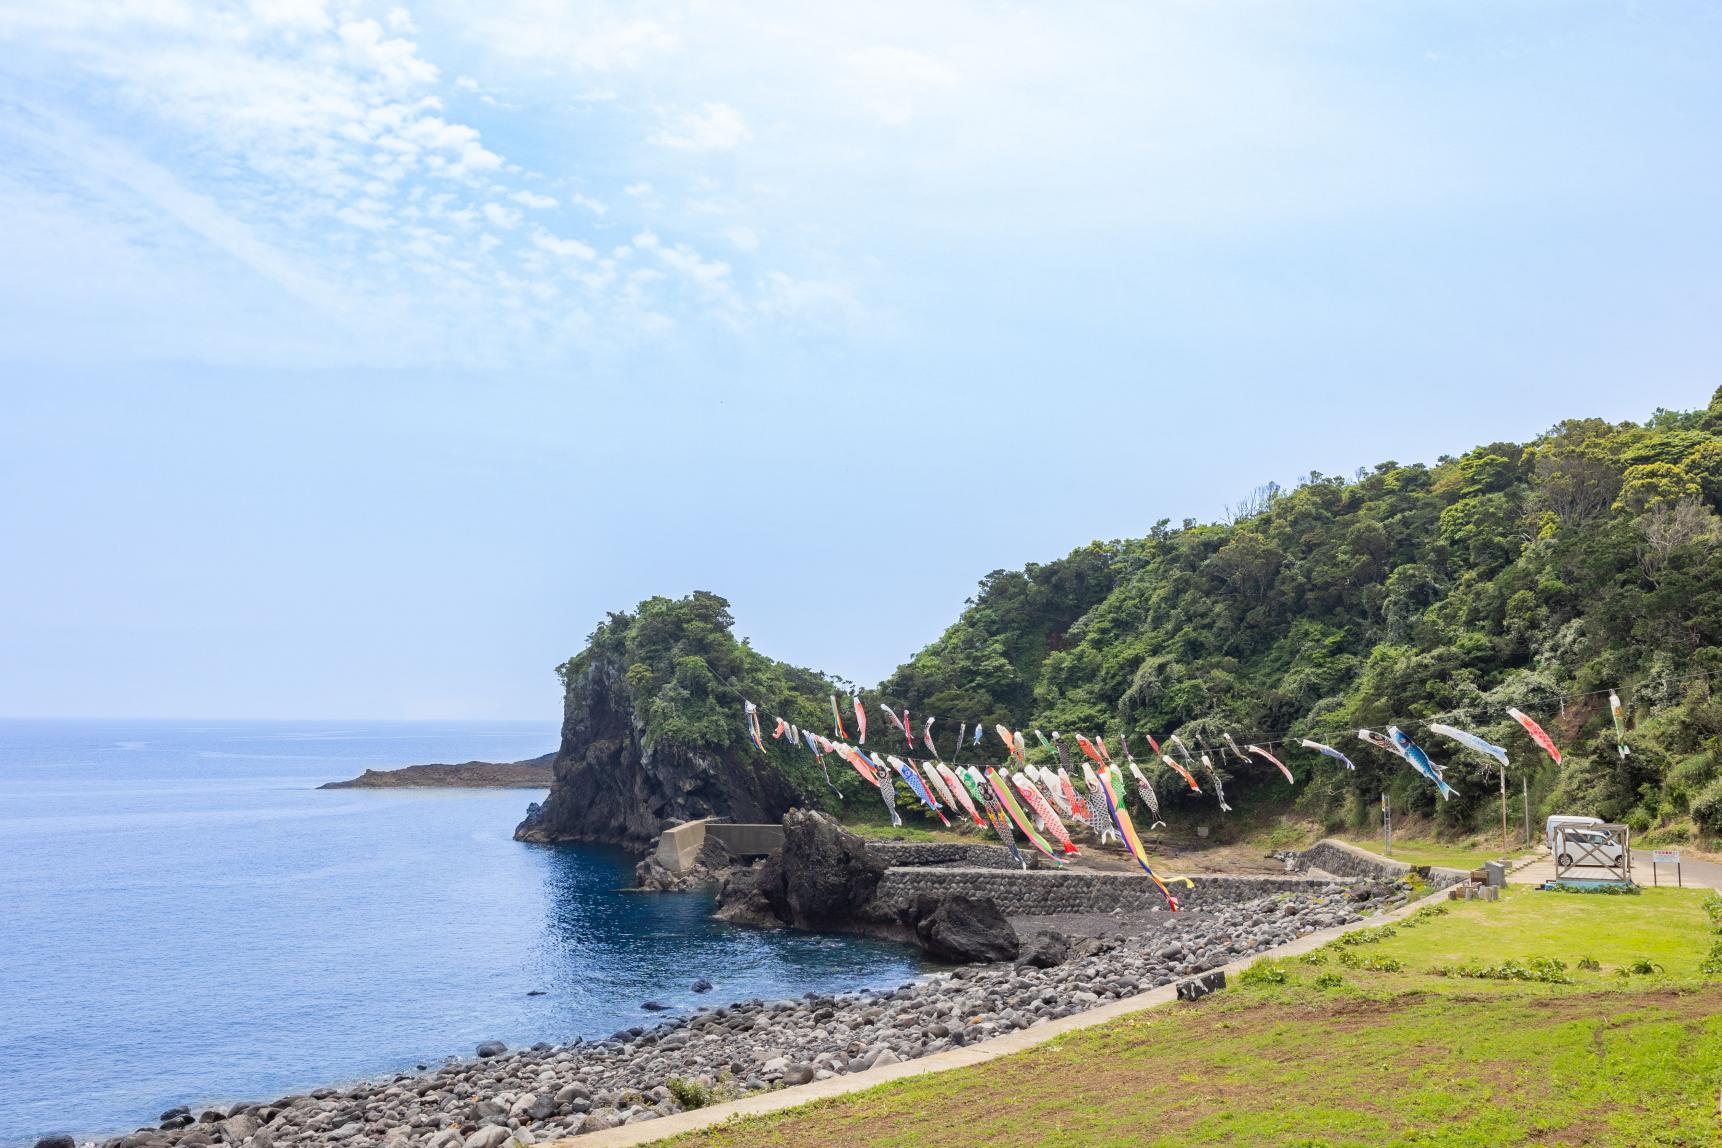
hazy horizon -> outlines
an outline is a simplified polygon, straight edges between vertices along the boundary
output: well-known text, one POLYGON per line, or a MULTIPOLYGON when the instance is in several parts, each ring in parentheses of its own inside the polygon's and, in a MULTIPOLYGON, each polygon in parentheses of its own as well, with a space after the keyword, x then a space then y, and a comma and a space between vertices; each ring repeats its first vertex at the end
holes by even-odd
POLYGON ((1718 384, 1722 171, 1722 17, 1705 5, 1082 6, 1055 12, 972 4, 809 11, 802 7, 552 6, 536 0, 29 4, 0 0, 0 362, 1 712, 20 717, 199 720, 554 720, 561 696, 553 671, 610 611, 703 588, 732 600, 739 633, 778 659, 872 684, 940 633, 988 571, 1053 559, 1095 539, 1142 536, 1159 518, 1212 520, 1258 485, 1530 439, 1564 417, 1627 419, 1704 404, 1718 384))

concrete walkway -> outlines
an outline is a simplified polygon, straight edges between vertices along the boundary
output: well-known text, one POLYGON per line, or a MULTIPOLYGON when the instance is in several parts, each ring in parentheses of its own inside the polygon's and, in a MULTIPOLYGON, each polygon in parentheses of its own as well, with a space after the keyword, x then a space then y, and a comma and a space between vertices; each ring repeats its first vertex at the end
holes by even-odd
MULTIPOLYGON (((1722 864, 1683 855, 1678 882, 1685 887, 1722 889, 1722 864)), ((1512 871, 1508 879, 1511 884, 1538 884, 1555 879, 1555 864, 1551 853, 1544 847, 1538 850, 1529 863, 1512 871)), ((1647 887, 1653 886, 1652 850, 1635 849, 1631 860, 1635 884, 1647 887)), ((1677 875, 1673 865, 1656 866, 1654 884, 1673 886, 1677 883, 1677 875)), ((1568 874, 1575 877, 1605 879, 1608 871, 1599 867, 1580 867, 1568 874)))
MULTIPOLYGON (((1176 1001, 1176 982, 1123 999, 975 1044, 876 1069, 749 1096, 737 1100, 643 1122, 546 1142, 555 1148, 616 1148, 645 1144, 716 1125, 734 1117, 770 1113, 837 1096, 862 1091, 895 1080, 979 1064, 1026 1050, 1076 1030, 1104 1024, 1129 1014, 1176 1001)), ((1369 918, 1357 924, 1320 930, 1273 949, 1221 966, 1229 981, 1258 960, 1294 956, 1312 951, 1350 932, 1400 920, 1424 905, 1446 899, 1443 890, 1389 913, 1369 918)))

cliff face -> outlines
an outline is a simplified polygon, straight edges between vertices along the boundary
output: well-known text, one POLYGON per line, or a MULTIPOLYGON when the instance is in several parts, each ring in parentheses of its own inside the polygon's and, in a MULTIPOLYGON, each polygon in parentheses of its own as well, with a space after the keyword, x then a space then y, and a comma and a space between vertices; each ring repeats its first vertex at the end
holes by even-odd
POLYGON ((777 768, 749 748, 689 750, 666 739, 648 751, 644 744, 645 721, 637 711, 621 659, 594 651, 566 676, 564 719, 550 795, 516 828, 516 840, 539 842, 601 842, 643 850, 669 821, 721 816, 742 823, 777 822, 797 801, 796 791, 777 768))

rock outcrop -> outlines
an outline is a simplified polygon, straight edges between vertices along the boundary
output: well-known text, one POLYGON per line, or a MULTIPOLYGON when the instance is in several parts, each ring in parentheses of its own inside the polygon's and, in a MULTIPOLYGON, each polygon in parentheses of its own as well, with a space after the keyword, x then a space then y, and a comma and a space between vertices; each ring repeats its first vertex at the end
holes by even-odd
POLYGON ((746 823, 777 822, 798 800, 797 792, 778 770, 757 754, 689 749, 667 741, 649 749, 644 743, 645 720, 637 711, 624 666, 619 659, 595 650, 567 675, 560 747, 555 757, 550 795, 515 829, 516 840, 539 842, 588 841, 644 850, 667 823, 711 817, 746 823))
POLYGON ((1019 939, 1013 927, 992 901, 958 894, 937 901, 915 922, 915 932, 928 954, 938 959, 953 962, 1015 961, 1020 951, 1019 939))
POLYGON ((878 895, 888 866, 864 841, 822 813, 794 809, 783 818, 785 845, 750 870, 731 870, 718 891, 718 919, 748 925, 862 933, 918 944, 932 957, 953 963, 1015 960, 1020 949, 1016 932, 992 900, 957 894, 923 896, 908 904, 878 895))
POLYGON ((389 770, 367 769, 358 777, 343 781, 328 782, 317 788, 327 790, 359 788, 548 788, 552 783, 555 753, 532 759, 505 763, 474 761, 457 764, 424 764, 389 770))

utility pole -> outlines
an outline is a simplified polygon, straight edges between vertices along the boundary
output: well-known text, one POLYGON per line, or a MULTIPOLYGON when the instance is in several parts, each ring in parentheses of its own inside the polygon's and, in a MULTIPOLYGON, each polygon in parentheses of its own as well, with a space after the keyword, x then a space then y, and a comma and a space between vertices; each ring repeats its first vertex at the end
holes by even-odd
POLYGON ((1525 845, 1527 849, 1531 848, 1532 839, 1531 834, 1531 810, 1528 799, 1528 779, 1522 776, 1523 809, 1525 829, 1525 845))
POLYGON ((1503 852, 1502 858, 1504 866, 1508 857, 1508 821, 1506 775, 1506 768, 1503 763, 1500 770, 1500 793, 1503 852))

